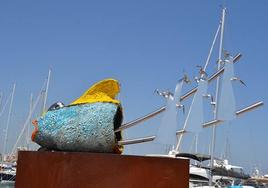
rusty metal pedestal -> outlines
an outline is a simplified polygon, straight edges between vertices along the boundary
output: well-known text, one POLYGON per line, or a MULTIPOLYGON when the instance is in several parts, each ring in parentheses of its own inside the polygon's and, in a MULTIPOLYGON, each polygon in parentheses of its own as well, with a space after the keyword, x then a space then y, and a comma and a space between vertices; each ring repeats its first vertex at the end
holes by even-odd
POLYGON ((161 157, 151 157, 133 156, 112 154, 77 152, 47 152, 25 151, 19 151, 17 173, 15 187, 18 188, 97 188, 185 188, 189 186, 189 160, 177 159, 161 157))

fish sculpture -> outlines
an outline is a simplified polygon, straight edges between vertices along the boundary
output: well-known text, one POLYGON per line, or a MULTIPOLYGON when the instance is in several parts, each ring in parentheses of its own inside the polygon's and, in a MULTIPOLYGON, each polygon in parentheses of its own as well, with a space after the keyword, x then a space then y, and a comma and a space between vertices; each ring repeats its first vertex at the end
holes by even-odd
POLYGON ((117 144, 122 138, 121 132, 113 132, 121 126, 123 118, 122 108, 119 100, 116 100, 116 96, 120 91, 120 85, 118 81, 113 79, 105 79, 95 84, 91 87, 79 98, 74 101, 69 105, 65 106, 60 102, 53 104, 44 115, 37 120, 33 120, 33 124, 35 128, 32 134, 32 140, 44 148, 48 150, 91 152, 116 153, 121 153, 123 149, 123 146, 117 144))

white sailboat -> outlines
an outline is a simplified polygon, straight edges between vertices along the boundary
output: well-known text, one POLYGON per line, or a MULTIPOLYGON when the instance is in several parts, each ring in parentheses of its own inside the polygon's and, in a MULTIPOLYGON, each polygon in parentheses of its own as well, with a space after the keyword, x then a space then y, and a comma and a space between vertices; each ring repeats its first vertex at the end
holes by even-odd
POLYGON ((6 126, 5 129, 5 133, 4 140, 3 149, 0 166, 0 183, 3 184, 13 184, 15 179, 16 171, 16 169, 9 160, 9 156, 10 157, 7 153, 6 149, 8 140, 8 133, 12 110, 14 97, 15 92, 16 84, 14 84, 12 90, 8 113, 6 126))
MULTIPOLYGON (((30 133, 32 125, 31 123, 31 119, 39 103, 41 102, 41 116, 46 109, 46 104, 48 93, 49 84, 50 80, 51 73, 51 69, 49 69, 48 76, 43 85, 35 101, 33 103, 33 97, 31 93, 30 97, 30 101, 29 112, 27 117, 23 125, 23 127, 14 145, 13 146, 11 153, 14 155, 17 155, 18 150, 32 150, 30 142, 30 133), (22 140, 26 140, 26 145, 22 146, 22 147, 19 145, 22 140), (43 100, 41 100, 41 99, 43 95, 43 100)), ((33 148, 36 149, 38 148, 33 148)))
MULTIPOLYGON (((234 96, 232 88, 232 82, 237 80, 243 83, 239 78, 234 76, 233 64, 239 61, 241 54, 238 54, 234 57, 227 53, 223 54, 223 49, 224 27, 225 22, 226 8, 223 8, 220 22, 218 27, 204 67, 200 67, 199 75, 196 79, 198 86, 185 94, 179 97, 179 104, 177 105, 171 102, 175 100, 170 92, 165 92, 159 93, 167 99, 167 106, 161 108, 145 116, 125 124, 115 131, 123 130, 129 128, 149 119, 163 112, 165 112, 163 119, 168 119, 164 117, 169 116, 170 109, 174 109, 175 106, 179 107, 181 102, 193 95, 194 95, 191 106, 184 123, 183 129, 176 132, 178 136, 178 140, 177 144, 161 139, 161 133, 156 136, 156 142, 166 145, 172 146, 172 145, 176 146, 170 152, 163 155, 154 155, 152 156, 183 157, 178 155, 181 153, 180 148, 183 136, 187 132, 199 132, 202 128, 213 127, 213 132, 210 147, 211 154, 207 160, 210 160, 208 167, 192 165, 190 167, 190 173, 193 175, 197 175, 202 176, 204 185, 209 186, 219 186, 219 182, 216 182, 217 176, 213 177, 212 171, 218 166, 214 166, 216 159, 215 161, 214 153, 216 136, 216 126, 226 121, 230 121, 244 113, 257 108, 263 105, 262 101, 258 102, 236 111, 234 96), (206 72, 214 46, 219 35, 219 46, 218 67, 217 72, 208 77, 206 72), (202 112, 203 114, 202 103, 205 98, 210 98, 214 115, 214 119, 208 122, 204 122, 202 112), (215 95, 215 101, 213 100, 213 96, 207 93, 208 84, 215 79, 217 80, 215 95), (219 79, 223 73, 223 79, 219 79), (227 103, 227 98, 229 102, 227 103)), ((174 131, 174 125, 169 122, 165 124, 164 128, 160 128, 164 134, 164 138, 174 138, 174 133, 171 133, 165 129, 170 129, 174 131)), ((125 144, 141 143, 147 141, 152 141, 155 137, 150 137, 138 139, 134 143, 132 139, 130 143, 125 140, 125 144)), ((231 166, 226 160, 223 168, 229 169, 237 169, 241 170, 241 168, 236 166, 231 166)), ((191 182, 191 186, 198 186, 196 182, 191 182)), ((171 119, 174 119, 174 112, 173 115, 171 119)))
MULTIPOLYGON (((233 66, 235 58, 226 53, 222 58, 223 46, 224 27, 226 10, 227 9, 223 8, 221 21, 218 29, 214 38, 212 46, 209 53, 208 58, 204 67, 204 72, 206 70, 213 47, 218 34, 219 30, 221 31, 220 36, 220 42, 218 64, 218 72, 221 68, 225 68, 221 82, 218 76, 217 80, 215 97, 215 101, 212 101, 214 106, 214 120, 209 123, 211 124, 204 124, 207 125, 213 126, 213 132, 210 151, 211 151, 210 162, 210 168, 202 167, 190 166, 190 175, 201 175, 209 180, 208 186, 216 186, 220 187, 229 185, 236 179, 241 179, 250 178, 243 172, 242 167, 230 165, 227 160, 215 160, 214 156, 216 125, 222 122, 226 121, 230 121, 236 118, 237 114, 235 108, 235 102, 234 95, 231 82, 239 79, 234 76, 234 70, 233 66), (220 165, 218 165, 217 161, 220 161, 220 165)), ((173 153, 179 152, 179 146, 176 147, 177 150, 173 153)), ((181 143, 179 139, 178 145, 181 143)), ((185 130, 186 124, 183 129, 185 130)), ((244 84, 241 80, 239 81, 244 84)), ((206 125, 202 127, 207 127, 206 125)), ((180 137, 180 138, 184 135, 181 135, 180 137)), ((194 187, 194 184, 191 185, 194 187)), ((199 126, 203 123, 199 124, 199 126)))
MULTIPOLYGON (((47 96, 51 72, 50 68, 49 70, 48 77, 44 83, 38 96, 35 102, 33 104, 33 96, 31 93, 30 100, 30 106, 28 115, 21 131, 14 145, 10 154, 6 154, 6 146, 8 139, 8 131, 13 103, 14 94, 15 90, 15 84, 14 84, 12 92, 9 99, 8 100, 10 99, 10 103, 8 115, 6 128, 5 131, 5 136, 3 154, 2 160, 0 164, 0 170, 1 184, 10 185, 14 184, 16 175, 16 157, 13 156, 17 156, 17 152, 20 150, 31 150, 30 141, 31 122, 31 118, 37 106, 40 102, 42 92, 45 89, 44 97, 42 103, 41 107, 42 107, 41 111, 44 112, 46 105, 47 96), (19 144, 21 140, 26 140, 26 142, 24 146, 19 146, 19 144), (9 161, 11 162, 6 162, 9 161)), ((6 104, 7 106, 8 101, 7 101, 4 106, 3 108, 0 115, 3 114, 2 112, 5 108, 6 104)))

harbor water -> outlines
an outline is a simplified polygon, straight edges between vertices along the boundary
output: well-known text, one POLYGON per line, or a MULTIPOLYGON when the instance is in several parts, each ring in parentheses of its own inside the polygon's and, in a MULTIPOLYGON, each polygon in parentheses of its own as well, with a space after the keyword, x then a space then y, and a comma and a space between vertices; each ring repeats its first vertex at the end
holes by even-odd
POLYGON ((2 184, 0 182, 0 188, 14 188, 14 185, 2 184))

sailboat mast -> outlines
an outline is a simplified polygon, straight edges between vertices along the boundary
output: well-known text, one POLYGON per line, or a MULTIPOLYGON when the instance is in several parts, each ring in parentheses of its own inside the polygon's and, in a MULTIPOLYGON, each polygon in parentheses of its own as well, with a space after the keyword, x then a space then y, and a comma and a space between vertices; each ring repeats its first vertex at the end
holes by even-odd
POLYGON ((43 107, 42 112, 45 112, 46 108, 46 106, 48 91, 49 85, 51 73, 51 69, 49 69, 47 81, 46 86, 46 88, 44 96, 43 107))
POLYGON ((198 141, 199 135, 200 134, 196 133, 195 138, 195 153, 198 153, 198 141))
MULTIPOLYGON (((222 61, 223 44, 224 30, 225 18, 226 12, 226 8, 223 8, 222 13, 221 26, 220 41, 219 49, 219 53, 218 60, 219 58, 218 70, 219 70, 221 66, 220 61, 222 61)), ((216 79, 219 80, 219 77, 216 79)))
MULTIPOLYGON (((30 141, 30 136, 31 128, 30 130, 31 122, 28 126, 28 130, 27 128, 26 132, 27 130, 26 135, 26 145, 28 151, 30 149, 29 145, 30 141)), ((29 114, 32 114, 33 106, 33 93, 31 93, 30 96, 30 101, 29 110, 29 114)))
POLYGON ((5 156, 6 152, 6 148, 8 137, 9 122, 10 123, 12 109, 14 96, 16 85, 15 83, 13 86, 11 98, 9 109, 8 113, 8 117, 5 131, 4 145, 3 148, 3 157, 5 156))
POLYGON ((0 112, 2 108, 1 109, 2 106, 2 102, 3 94, 4 93, 0 92, 0 112))
MULTIPOLYGON (((218 70, 220 70, 221 66, 222 57, 223 47, 224 27, 226 11, 226 8, 223 8, 222 10, 221 27, 220 40, 219 49, 218 66, 218 70)), ((216 125, 213 125, 212 133, 211 150, 210 148, 211 153, 210 170, 211 174, 210 175, 209 181, 209 185, 212 186, 212 182, 213 176, 212 171, 214 164, 214 152, 215 148, 216 132, 216 125)), ((219 95, 220 81, 220 77, 217 78, 216 89, 216 93, 215 100, 216 104, 214 110, 214 119, 217 119, 218 113, 218 101, 219 95)))

